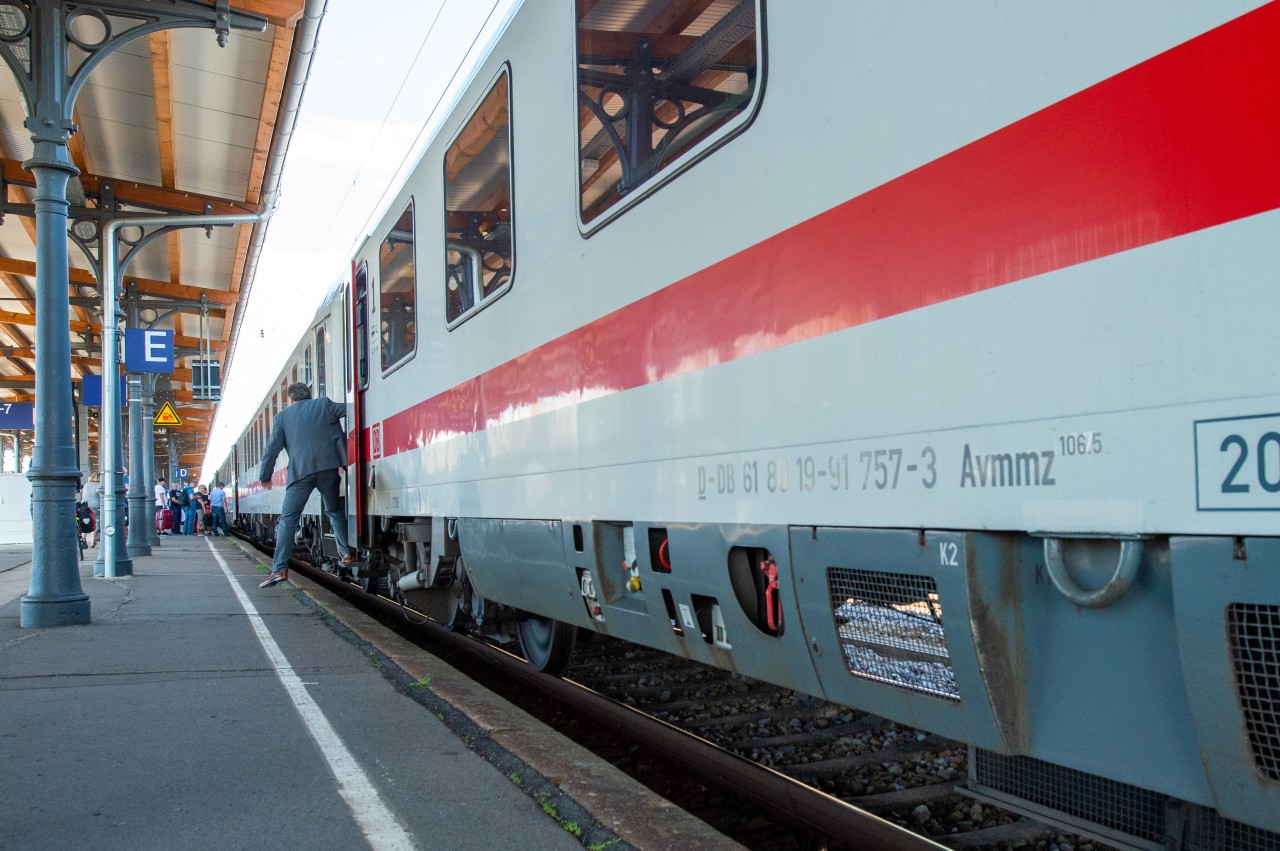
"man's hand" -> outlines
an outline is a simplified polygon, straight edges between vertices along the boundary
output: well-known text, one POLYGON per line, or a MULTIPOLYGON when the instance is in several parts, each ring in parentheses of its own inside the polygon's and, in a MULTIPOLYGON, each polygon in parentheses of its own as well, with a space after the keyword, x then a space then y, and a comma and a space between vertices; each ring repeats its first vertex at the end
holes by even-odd
POLYGON ((264 490, 270 490, 274 487, 272 481, 268 480, 262 480, 260 483, 263 487, 264 490))

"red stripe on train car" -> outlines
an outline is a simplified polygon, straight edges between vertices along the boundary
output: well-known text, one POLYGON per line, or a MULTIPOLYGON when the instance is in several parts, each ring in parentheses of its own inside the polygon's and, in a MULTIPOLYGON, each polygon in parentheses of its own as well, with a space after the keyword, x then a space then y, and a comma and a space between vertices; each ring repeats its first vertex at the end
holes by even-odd
POLYGON ((1274 2, 1165 52, 637 301, 384 420, 383 456, 687 373, 1182 235, 1280 207, 1280 2, 1274 2))

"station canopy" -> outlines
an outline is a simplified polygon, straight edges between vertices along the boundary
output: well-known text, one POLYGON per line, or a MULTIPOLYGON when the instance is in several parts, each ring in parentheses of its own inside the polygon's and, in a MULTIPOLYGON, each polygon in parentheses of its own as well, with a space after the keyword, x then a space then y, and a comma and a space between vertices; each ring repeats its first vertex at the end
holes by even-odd
MULTIPOLYGON (((101 210, 113 204, 116 210, 145 214, 235 214, 260 212, 265 189, 284 163, 280 135, 291 133, 291 116, 281 115, 304 0, 232 0, 231 10, 265 17, 265 32, 233 29, 224 48, 210 28, 177 28, 139 37, 118 48, 93 71, 76 99, 74 117, 79 130, 69 139, 70 156, 81 174, 69 186, 71 230, 93 245, 94 225, 76 219, 77 210, 101 210)), ((212 403, 195 399, 191 359, 202 349, 201 336, 225 372, 234 348, 242 299, 248 295, 265 224, 177 230, 144 246, 124 274, 125 291, 137 292, 142 326, 174 330, 178 359, 174 373, 158 381, 156 401, 172 401, 182 413, 183 426, 175 432, 183 462, 198 466, 212 418, 212 403)), ((0 62, 0 157, 4 216, 0 225, 0 403, 34 399, 35 223, 31 206, 35 178, 21 166, 33 150, 19 83, 0 62)), ((101 292, 91 263, 73 239, 68 248, 70 268, 72 375, 78 392, 82 376, 100 374, 101 292)), ((12 32, 14 7, 0 4, 0 33, 12 32)), ((117 32, 132 25, 121 20, 117 32)))

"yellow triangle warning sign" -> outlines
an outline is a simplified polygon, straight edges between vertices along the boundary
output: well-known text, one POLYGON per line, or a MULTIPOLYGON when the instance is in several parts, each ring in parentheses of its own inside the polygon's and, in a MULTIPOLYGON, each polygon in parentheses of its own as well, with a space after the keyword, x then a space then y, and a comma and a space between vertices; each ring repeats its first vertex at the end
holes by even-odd
POLYGON ((153 420, 153 425, 158 426, 180 426, 183 422, 170 402, 165 401, 153 420))

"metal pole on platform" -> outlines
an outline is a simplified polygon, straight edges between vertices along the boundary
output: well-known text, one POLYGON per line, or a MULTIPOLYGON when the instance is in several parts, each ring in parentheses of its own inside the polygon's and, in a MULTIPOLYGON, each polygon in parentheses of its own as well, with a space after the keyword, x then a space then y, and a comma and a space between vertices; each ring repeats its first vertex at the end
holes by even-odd
POLYGON ((75 521, 75 480, 79 472, 73 439, 67 236, 68 211, 67 184, 79 171, 70 160, 67 141, 75 126, 64 118, 66 42, 62 9, 58 3, 31 3, 29 52, 34 88, 25 125, 32 132, 33 154, 23 165, 35 178, 36 259, 35 412, 36 442, 28 477, 32 484, 31 510, 34 532, 30 589, 20 602, 20 626, 34 628, 89 623, 91 603, 80 582, 75 521))
MULTIPOLYGON (((156 373, 143 375, 142 399, 143 443, 142 458, 143 464, 144 482, 148 490, 148 499, 152 499, 157 478, 155 464, 154 425, 155 411, 154 394, 156 379, 156 373)), ((160 546, 160 539, 154 519, 154 515, 159 506, 152 505, 151 521, 146 524, 149 542, 152 547, 160 546)))
POLYGON ((76 412, 76 442, 77 464, 81 472, 81 479, 83 484, 87 484, 92 474, 89 452, 89 423, 87 406, 80 404, 76 412))
POLYGON ((132 563, 123 547, 124 494, 121 481, 123 461, 119 371, 118 318, 117 302, 118 280, 113 271, 116 267, 115 232, 111 222, 104 230, 101 249, 103 275, 102 290, 102 406, 100 410, 100 440, 102 511, 99 557, 94 566, 94 575, 109 578, 132 575, 132 563))
POLYGON ((171 489, 179 466, 178 461, 178 452, 174 437, 174 433, 170 430, 166 435, 166 447, 168 467, 168 476, 171 489))
POLYGON ((137 373, 127 373, 129 418, 129 468, 131 472, 128 484, 128 513, 129 521, 127 550, 129 557, 151 556, 148 529, 155 525, 147 519, 147 505, 150 500, 147 490, 145 464, 143 458, 144 449, 142 405, 142 376, 137 373))
MULTIPOLYGON (((124 226, 144 230, 149 227, 176 228, 265 223, 275 211, 273 206, 254 214, 212 215, 178 215, 113 219, 105 224, 102 233, 103 315, 115 317, 115 298, 128 265, 138 254, 137 250, 131 251, 121 264, 117 259, 117 234, 124 226)), ((107 381, 105 377, 118 375, 119 361, 116 323, 104 320, 102 361, 103 387, 103 415, 100 428, 101 444, 104 450, 110 447, 112 463, 119 457, 116 447, 120 439, 120 422, 118 412, 118 380, 107 381)), ((104 499, 103 530, 101 553, 107 570, 111 570, 118 556, 120 542, 114 533, 116 524, 121 520, 114 501, 104 499)), ((105 456, 102 464, 104 492, 115 489, 117 464, 110 464, 105 456)), ((68 342, 68 372, 69 368, 69 346, 68 342)))
MULTIPOLYGON (((147 520, 147 504, 149 500, 147 475, 143 458, 144 449, 142 403, 142 376, 138 373, 126 373, 129 415, 129 467, 131 471, 127 492, 129 525, 128 529, 127 552, 130 557, 149 556, 151 552, 148 530, 155 524, 147 520)), ((140 328, 140 312, 136 292, 131 291, 126 299, 127 328, 140 328)))

